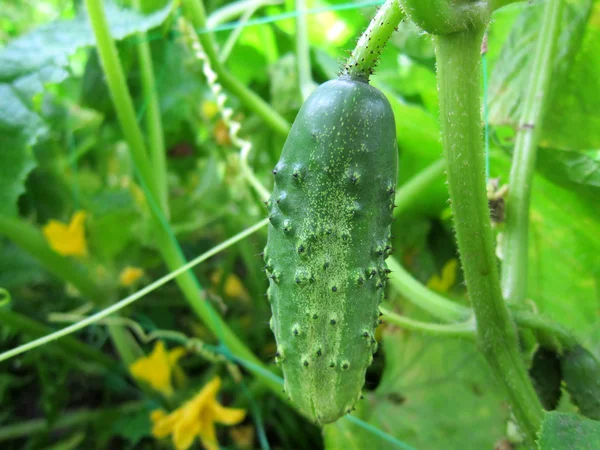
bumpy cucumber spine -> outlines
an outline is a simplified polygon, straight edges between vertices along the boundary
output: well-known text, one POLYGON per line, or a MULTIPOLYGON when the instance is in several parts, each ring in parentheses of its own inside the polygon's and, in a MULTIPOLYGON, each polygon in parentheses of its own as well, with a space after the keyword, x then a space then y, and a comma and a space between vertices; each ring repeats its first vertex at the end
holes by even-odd
POLYGON ((320 424, 330 423, 352 410, 361 395, 366 370, 377 348, 375 329, 379 322, 378 304, 382 301, 388 273, 384 260, 391 252, 390 226, 393 220, 394 197, 397 174, 397 147, 394 118, 390 105, 382 93, 365 82, 343 76, 318 87, 304 104, 298 115, 283 149, 281 158, 274 169, 275 186, 268 203, 270 223, 264 257, 270 284, 267 295, 271 303, 273 315, 271 323, 277 342, 277 362, 281 364, 285 380, 285 391, 304 413, 320 424))
POLYGON ((579 409, 583 415, 592 419, 600 420, 600 362, 588 350, 578 344, 573 348, 566 351, 561 360, 562 371, 567 390, 569 393, 573 402, 579 409))

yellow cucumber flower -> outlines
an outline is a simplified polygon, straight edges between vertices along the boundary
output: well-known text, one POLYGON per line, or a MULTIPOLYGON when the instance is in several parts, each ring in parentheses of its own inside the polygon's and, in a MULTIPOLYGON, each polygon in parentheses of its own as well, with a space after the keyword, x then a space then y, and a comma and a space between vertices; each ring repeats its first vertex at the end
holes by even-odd
POLYGON ((216 437, 215 423, 220 423, 226 425, 235 425, 241 422, 245 417, 246 411, 242 409, 227 408, 222 406, 216 399, 221 383, 220 377, 215 377, 193 398, 169 414, 162 410, 156 410, 151 413, 151 419, 153 423, 152 434, 159 439, 172 435, 173 444, 177 450, 186 450, 191 447, 196 437, 199 437, 206 450, 218 450, 219 446, 216 437))
POLYGON ((152 352, 148 356, 140 358, 130 365, 129 369, 132 375, 137 379, 146 382, 154 389, 169 397, 173 393, 172 376, 178 371, 182 369, 177 365, 177 361, 186 353, 184 347, 177 347, 167 352, 162 341, 157 341, 152 352))
MULTIPOLYGON (((224 284, 224 292, 227 297, 241 299, 239 300, 250 301, 250 296, 243 283, 234 273, 230 273, 227 277, 224 284)), ((212 273, 210 278, 212 283, 216 286, 220 284, 223 274, 223 269, 218 269, 212 273)))
POLYGON ((78 211, 73 215, 69 224, 64 223, 53 219, 48 222, 43 228, 43 233, 50 247, 56 252, 64 256, 87 256, 87 247, 85 235, 85 230, 84 226, 86 215, 85 211, 78 211))
POLYGON ((456 281, 457 272, 458 266, 458 260, 454 258, 448 261, 443 267, 441 273, 441 277, 436 274, 429 279, 427 283, 427 287, 438 292, 444 293, 449 291, 451 287, 453 287, 456 281))
POLYGON ((134 285, 144 274, 143 269, 136 267, 126 266, 121 272, 119 276, 120 284, 125 287, 130 287, 134 285))

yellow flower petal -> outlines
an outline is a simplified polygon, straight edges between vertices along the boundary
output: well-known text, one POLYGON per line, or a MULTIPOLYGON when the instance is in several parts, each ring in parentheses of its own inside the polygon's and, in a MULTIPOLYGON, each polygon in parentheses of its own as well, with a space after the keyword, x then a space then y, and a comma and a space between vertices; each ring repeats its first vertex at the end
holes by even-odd
POLYGON ((56 252, 64 256, 83 256, 87 255, 87 245, 85 235, 85 230, 84 226, 86 215, 85 211, 78 211, 73 216, 69 225, 56 220, 50 220, 43 228, 43 233, 50 247, 56 252))
POLYGON ((206 450, 219 450, 219 445, 216 436, 216 432, 213 422, 205 423, 199 434, 202 444, 206 450))
POLYGON ((174 366, 180 358, 184 356, 186 354, 186 350, 184 346, 179 346, 170 350, 168 354, 168 358, 171 365, 174 366))
MULTIPOLYGON (((187 450, 193 443, 196 437, 199 437, 204 447, 208 450, 218 450, 219 446, 216 438, 215 423, 217 422, 229 425, 237 424, 244 419, 246 413, 243 409, 226 408, 219 404, 216 397, 222 382, 218 376, 208 382, 198 394, 167 416, 161 411, 154 411, 151 416, 154 423, 153 435, 157 437, 164 437, 171 433, 173 442, 177 450, 187 450)), ((175 359, 181 352, 174 348, 172 352, 175 359)))
POLYGON ((135 284, 144 274, 143 269, 135 267, 127 266, 121 272, 119 276, 120 284, 125 287, 129 287, 135 284))
POLYGON ((130 366, 130 370, 133 376, 138 379, 148 383, 156 390, 168 396, 172 394, 173 390, 171 383, 171 373, 172 369, 167 352, 162 341, 157 341, 153 350, 149 356, 138 359, 130 366))
MULTIPOLYGON (((200 417, 192 416, 179 421, 176 425, 173 431, 173 442, 177 450, 187 450, 193 443, 197 435, 200 433, 201 427, 200 417)), ((187 412, 191 413, 192 411, 187 412)))
POLYGON ((161 410, 154 410, 151 414, 151 419, 153 423, 152 433, 154 437, 160 438, 164 438, 172 433, 175 425, 179 421, 181 414, 181 410, 176 410, 170 414, 167 415, 165 411, 161 410))
MULTIPOLYGON (((224 286, 224 292, 226 296, 232 298, 236 298, 247 301, 250 300, 249 294, 239 277, 233 273, 230 273, 227 277, 224 286)), ((219 269, 212 273, 211 277, 211 281, 214 285, 218 285, 221 281, 223 273, 223 269, 219 269)))
POLYGON ((455 284, 456 280, 458 264, 458 259, 450 259, 444 266, 441 273, 441 277, 436 274, 431 277, 427 283, 427 286, 431 289, 440 292, 447 292, 455 284))
POLYGON ((226 425, 235 425, 243 421, 246 415, 246 411, 242 409, 224 407, 216 402, 212 405, 213 411, 214 421, 226 425))
POLYGON ((215 117, 218 112, 218 105, 213 101, 209 100, 205 100, 201 105, 201 113, 203 117, 207 119, 211 119, 215 117))

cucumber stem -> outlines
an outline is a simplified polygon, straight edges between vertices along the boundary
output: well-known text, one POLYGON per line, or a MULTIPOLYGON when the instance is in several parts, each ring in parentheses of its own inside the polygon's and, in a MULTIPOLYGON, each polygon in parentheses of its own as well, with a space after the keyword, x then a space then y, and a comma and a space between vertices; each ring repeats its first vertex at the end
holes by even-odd
POLYGON ((442 139, 447 165, 448 185, 456 232, 456 236, 467 288, 477 321, 478 342, 484 355, 494 372, 504 385, 514 413, 530 447, 535 448, 536 434, 540 427, 543 417, 542 407, 523 364, 519 350, 516 329, 502 297, 490 223, 490 215, 486 192, 484 156, 481 135, 480 92, 480 49, 484 28, 482 26, 451 34, 434 37, 437 61, 442 139))
POLYGON ((519 123, 510 174, 509 195, 506 204, 506 225, 503 238, 502 290, 505 300, 512 304, 521 304, 526 300, 528 275, 528 245, 530 197, 535 165, 537 148, 540 138, 545 103, 552 74, 552 63, 557 45, 563 0, 549 0, 545 7, 542 25, 538 37, 532 72, 519 123))
POLYGON ((396 28, 404 16, 398 0, 387 0, 384 5, 380 8, 370 23, 368 27, 359 39, 356 46, 340 74, 342 76, 348 76, 352 79, 367 82, 373 73, 378 60, 387 42, 390 38, 392 33, 396 28))

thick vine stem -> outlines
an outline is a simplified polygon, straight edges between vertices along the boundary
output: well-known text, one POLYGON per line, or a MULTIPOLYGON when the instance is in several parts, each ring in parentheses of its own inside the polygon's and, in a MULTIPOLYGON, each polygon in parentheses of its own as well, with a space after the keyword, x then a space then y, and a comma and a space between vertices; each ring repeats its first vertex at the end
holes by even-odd
POLYGON ((492 11, 488 1, 458 0, 400 0, 403 9, 407 16, 417 25, 425 31, 431 34, 438 35, 445 35, 474 28, 479 28, 487 25, 492 11))
POLYGON ((502 297, 490 223, 490 216, 486 192, 484 156, 481 137, 480 92, 480 48, 484 29, 482 25, 465 31, 435 37, 442 138, 446 161, 448 185, 455 225, 457 241, 467 288, 477 322, 478 341, 483 353, 494 372, 503 383, 516 418, 530 446, 534 449, 536 436, 543 418, 542 408, 523 364, 519 350, 516 329, 502 297))
POLYGON ((516 137, 509 184, 509 196, 506 203, 506 226, 503 238, 502 292, 506 301, 512 304, 519 304, 525 302, 527 291, 528 267, 528 244, 530 196, 535 166, 537 147, 539 142, 545 101, 552 74, 552 62, 558 38, 563 0, 550 0, 545 7, 541 30, 539 32, 532 72, 516 137))
POLYGON ((359 39, 356 46, 344 67, 340 75, 344 76, 348 76, 353 79, 368 82, 370 77, 373 73, 375 65, 392 33, 403 18, 403 13, 400 7, 399 0, 388 0, 378 11, 370 23, 368 27, 359 39))

